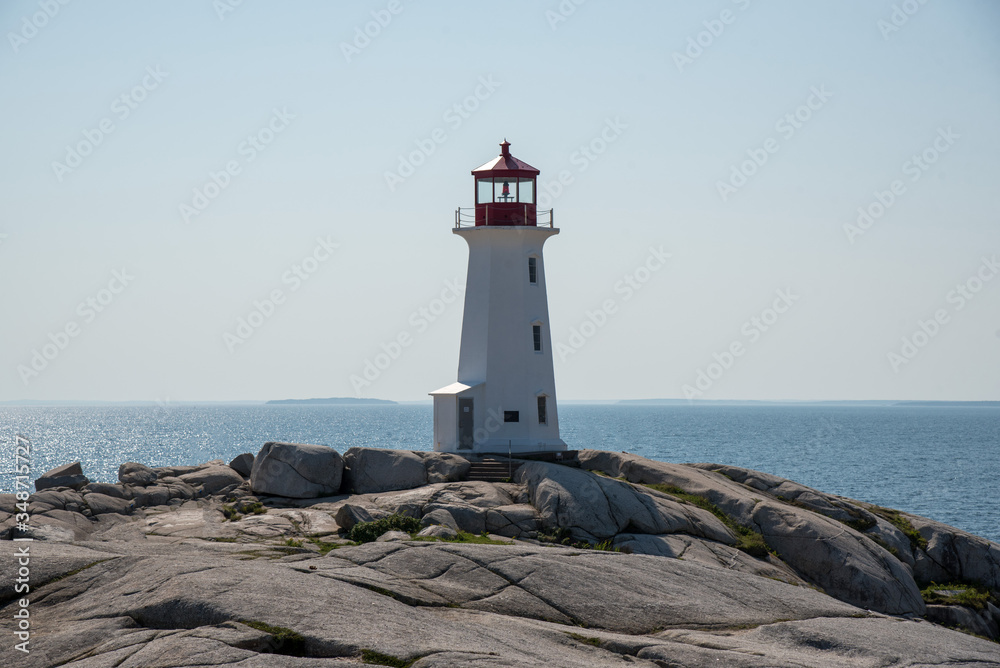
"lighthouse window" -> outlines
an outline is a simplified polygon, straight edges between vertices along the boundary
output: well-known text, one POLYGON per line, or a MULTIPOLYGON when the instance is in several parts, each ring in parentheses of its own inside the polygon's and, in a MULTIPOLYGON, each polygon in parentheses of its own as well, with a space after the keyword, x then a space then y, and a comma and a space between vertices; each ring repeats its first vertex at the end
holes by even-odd
POLYGON ((534 187, 535 183, 533 179, 518 179, 518 202, 521 203, 534 204, 534 187))
POLYGON ((537 400, 538 420, 539 424, 547 424, 546 396, 538 396, 537 400))
POLYGON ((534 351, 541 352, 541 326, 537 325, 532 326, 533 341, 534 351))
POLYGON ((519 422, 519 411, 504 411, 504 422, 506 423, 515 422, 519 422))
POLYGON ((489 203, 493 201, 493 180, 488 178, 477 180, 477 203, 489 203))
POLYGON ((528 260, 528 269, 529 281, 532 285, 537 283, 537 258, 529 257, 528 260))

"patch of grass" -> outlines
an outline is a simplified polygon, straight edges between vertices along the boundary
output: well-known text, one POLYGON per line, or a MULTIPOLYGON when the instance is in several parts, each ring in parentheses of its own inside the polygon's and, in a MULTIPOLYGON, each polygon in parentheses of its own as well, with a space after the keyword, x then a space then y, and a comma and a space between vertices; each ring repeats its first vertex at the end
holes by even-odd
POLYGON ((416 659, 410 660, 405 660, 373 650, 366 649, 362 651, 362 661, 366 664, 386 666, 397 668, 408 668, 414 663, 416 659))
POLYGON ((411 534, 419 532, 421 528, 418 519, 397 514, 369 522, 362 522, 354 525, 348 534, 349 539, 357 543, 365 543, 374 541, 386 532, 396 530, 411 534))
POLYGON ((304 656, 305 646, 305 638, 300 634, 286 627, 274 626, 255 620, 238 620, 243 624, 270 635, 274 642, 273 652, 280 654, 294 656, 304 656))
POLYGON ((237 521, 242 519, 242 515, 231 505, 227 504, 224 504, 221 509, 225 517, 225 521, 237 521))
MULTIPOLYGON (((272 552, 276 552, 286 556, 294 555, 302 553, 301 547, 283 546, 271 546, 266 549, 272 552)), ((263 555, 275 559, 282 558, 277 556, 263 555)))
POLYGON ((576 633, 568 633, 567 635, 575 640, 584 644, 590 645, 596 647, 601 647, 601 640, 597 638, 584 636, 576 633))
POLYGON ((901 515, 900 511, 878 506, 871 506, 870 511, 888 521, 903 533, 909 540, 914 549, 926 550, 928 545, 927 541, 913 526, 910 521, 901 515))
POLYGON ((314 537, 315 538, 308 538, 309 542, 317 546, 321 555, 325 555, 333 550, 344 546, 343 544, 337 543, 326 542, 314 537))
POLYGON ((770 554, 774 554, 767 545, 761 533, 738 524, 716 505, 704 497, 689 493, 678 487, 656 483, 644 485, 652 489, 671 495, 685 502, 710 512, 726 525, 736 535, 737 543, 734 547, 756 558, 765 558, 770 554))
POLYGON ((453 543, 464 543, 488 545, 510 545, 511 542, 492 539, 487 535, 482 534, 478 535, 462 531, 459 531, 457 537, 449 538, 426 536, 417 536, 415 533, 410 535, 413 540, 431 542, 439 541, 453 543))
POLYGON ((593 547, 588 541, 575 541, 570 530, 564 527, 559 527, 549 534, 539 532, 536 539, 541 542, 559 544, 580 549, 590 549, 593 547))
POLYGON ((985 609, 990 598, 990 594, 988 590, 980 586, 958 583, 939 585, 931 582, 931 585, 921 590, 922 596, 926 604, 953 605, 959 605, 971 608, 980 612, 985 609))
POLYGON ((253 503, 243 506, 243 509, 246 514, 252 514, 256 515, 265 514, 267 511, 261 502, 258 501, 253 503))
POLYGON ((856 509, 848 507, 841 507, 852 516, 852 520, 842 521, 843 523, 859 532, 863 533, 876 526, 877 522, 873 517, 856 509))
POLYGON ((732 526, 737 533, 737 543, 734 547, 756 558, 762 559, 766 558, 769 554, 773 554, 760 533, 753 531, 734 522, 732 526))
POLYGON ((289 538, 285 542, 285 546, 296 548, 300 548, 304 546, 302 540, 289 538))
POLYGON ((618 552, 622 551, 618 548, 613 546, 613 539, 608 539, 594 545, 593 549, 600 551, 618 552))

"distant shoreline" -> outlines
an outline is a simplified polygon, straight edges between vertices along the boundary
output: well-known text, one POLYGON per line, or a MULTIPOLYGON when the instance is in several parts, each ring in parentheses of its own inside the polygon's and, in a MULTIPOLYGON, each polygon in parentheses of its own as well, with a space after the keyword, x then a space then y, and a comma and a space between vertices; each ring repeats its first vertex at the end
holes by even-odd
MULTIPOLYGON (((617 405, 640 406, 693 406, 828 407, 976 407, 1000 408, 1000 401, 869 400, 697 400, 675 399, 630 399, 626 400, 560 400, 561 405, 617 405)), ((431 405, 430 400, 416 401, 397 401, 381 399, 335 397, 325 398, 268 400, 192 401, 145 401, 26 400, 0 401, 0 407, 158 407, 164 409, 183 406, 248 406, 281 405, 431 405)))
POLYGON ((830 400, 810 401, 744 400, 697 400, 675 399, 644 399, 640 400, 621 400, 615 403, 626 405, 670 406, 693 405, 789 406, 824 406, 831 407, 835 406, 856 407, 866 406, 873 407, 990 407, 995 408, 1000 407, 1000 401, 939 401, 917 400, 830 400))

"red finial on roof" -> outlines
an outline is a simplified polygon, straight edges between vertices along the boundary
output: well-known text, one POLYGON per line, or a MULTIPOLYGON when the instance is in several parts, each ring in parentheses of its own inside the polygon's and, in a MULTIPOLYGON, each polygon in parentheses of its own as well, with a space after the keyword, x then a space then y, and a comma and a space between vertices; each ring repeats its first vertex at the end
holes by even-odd
POLYGON ((504 141, 500 144, 501 148, 501 156, 510 156, 509 148, 510 144, 505 138, 504 141))

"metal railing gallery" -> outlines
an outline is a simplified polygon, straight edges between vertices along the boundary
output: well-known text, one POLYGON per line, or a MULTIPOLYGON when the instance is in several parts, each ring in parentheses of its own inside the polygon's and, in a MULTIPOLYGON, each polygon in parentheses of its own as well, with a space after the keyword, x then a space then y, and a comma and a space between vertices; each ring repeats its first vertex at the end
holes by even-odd
MULTIPOLYGON (((461 228, 474 227, 476 224, 476 215, 474 207, 457 207, 455 213, 454 225, 456 229, 461 228)), ((553 228, 554 226, 554 208, 546 210, 536 210, 536 222, 535 226, 553 228)), ((524 220, 528 220, 528 206, 524 207, 524 220)), ((489 225, 489 207, 487 207, 485 224, 489 225)))

